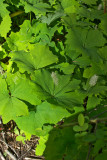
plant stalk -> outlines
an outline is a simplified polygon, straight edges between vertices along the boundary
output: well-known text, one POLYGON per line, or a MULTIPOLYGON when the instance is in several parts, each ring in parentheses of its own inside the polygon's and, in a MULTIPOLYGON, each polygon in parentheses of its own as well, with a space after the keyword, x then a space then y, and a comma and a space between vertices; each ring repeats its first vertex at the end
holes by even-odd
POLYGON ((25 12, 23 11, 17 11, 17 12, 10 14, 11 19, 12 18, 21 14, 25 12))

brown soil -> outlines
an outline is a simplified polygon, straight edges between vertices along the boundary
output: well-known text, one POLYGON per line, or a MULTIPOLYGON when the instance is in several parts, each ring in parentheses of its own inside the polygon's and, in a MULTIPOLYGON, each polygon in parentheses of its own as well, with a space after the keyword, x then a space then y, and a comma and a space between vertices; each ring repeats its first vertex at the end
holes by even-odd
MULTIPOLYGON (((36 136, 32 136, 30 140, 25 141, 25 144, 21 143, 23 142, 16 141, 16 136, 14 132, 14 128, 17 127, 15 123, 12 121, 5 125, 2 124, 2 120, 0 117, 0 160, 44 160, 44 157, 38 156, 35 155, 35 150, 36 146, 38 143, 38 138, 36 136)), ((20 133, 20 130, 19 131, 20 133)))

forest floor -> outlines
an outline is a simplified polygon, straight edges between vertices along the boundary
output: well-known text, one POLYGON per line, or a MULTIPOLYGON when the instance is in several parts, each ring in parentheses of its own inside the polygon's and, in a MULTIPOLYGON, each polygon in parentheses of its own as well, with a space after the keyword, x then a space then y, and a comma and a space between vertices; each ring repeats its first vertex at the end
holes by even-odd
MULTIPOLYGON (((17 136, 14 132, 15 127, 17 127, 15 123, 12 121, 11 120, 8 124, 4 125, 2 122, 2 120, 0 117, 0 160, 44 160, 44 157, 40 156, 36 156, 35 154, 35 150, 36 146, 38 143, 38 138, 36 136, 32 136, 30 140, 25 141, 25 144, 24 144, 20 141, 16 141, 16 136, 17 136)), ((20 130, 19 131, 20 133, 20 130)))

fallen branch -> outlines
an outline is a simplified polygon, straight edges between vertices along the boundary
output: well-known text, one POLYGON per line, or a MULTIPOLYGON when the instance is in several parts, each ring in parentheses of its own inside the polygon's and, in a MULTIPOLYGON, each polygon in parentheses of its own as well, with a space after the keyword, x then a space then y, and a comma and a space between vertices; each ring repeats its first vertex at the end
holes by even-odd
POLYGON ((21 157, 17 159, 20 160, 25 157, 28 152, 33 148, 31 147, 26 151, 27 152, 22 155, 21 156, 21 157))
POLYGON ((5 150, 5 152, 9 155, 12 160, 17 160, 17 159, 9 150, 5 150))
POLYGON ((5 160, 5 159, 1 151, 0 152, 0 158, 1 160, 5 160))
MULTIPOLYGON (((14 149, 3 140, 0 139, 0 142, 4 143, 6 145, 6 149, 5 152, 9 147, 15 154, 17 158, 18 156, 18 155, 14 149)), ((10 152, 10 151, 9 150, 9 152, 10 152)))

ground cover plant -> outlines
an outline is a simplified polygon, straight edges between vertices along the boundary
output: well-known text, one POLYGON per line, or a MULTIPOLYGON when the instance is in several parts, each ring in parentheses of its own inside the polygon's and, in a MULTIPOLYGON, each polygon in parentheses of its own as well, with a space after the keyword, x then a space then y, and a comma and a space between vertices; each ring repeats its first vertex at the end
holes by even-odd
POLYGON ((106 160, 107 154, 107 95, 106 97, 107 87, 107 23, 106 0, 0 0, 0 114, 2 117, 3 123, 6 124, 12 120, 16 123, 21 132, 17 139, 18 140, 22 140, 21 134, 24 134, 26 140, 30 140, 31 135, 35 135, 39 137, 39 143, 35 150, 35 155, 43 155, 46 160, 106 160))

